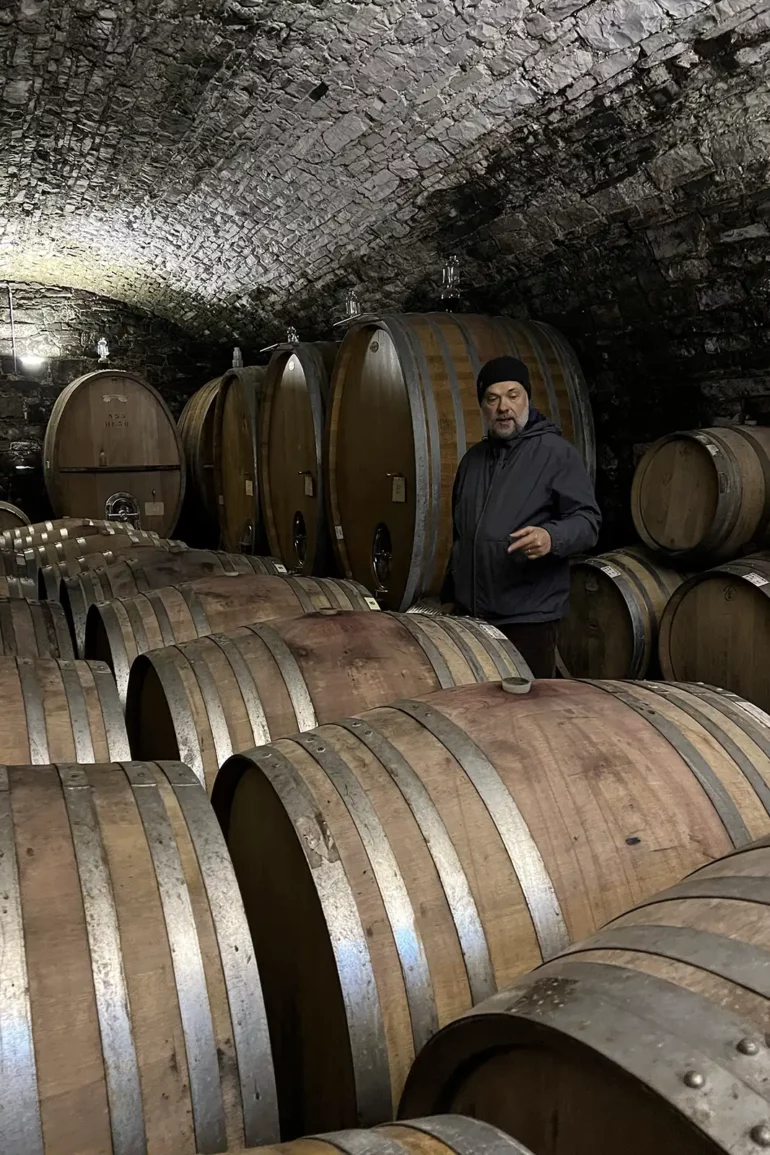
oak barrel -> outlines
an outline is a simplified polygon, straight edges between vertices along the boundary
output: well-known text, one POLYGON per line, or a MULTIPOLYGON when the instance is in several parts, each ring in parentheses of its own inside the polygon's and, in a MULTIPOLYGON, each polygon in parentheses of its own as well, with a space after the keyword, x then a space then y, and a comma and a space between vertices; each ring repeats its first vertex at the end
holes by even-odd
POLYGON ((243 625, 276 619, 296 617, 321 609, 378 609, 376 602, 357 583, 328 579, 250 574, 225 574, 147 591, 124 599, 115 599, 90 607, 87 614, 84 648, 85 655, 107 661, 115 675, 121 699, 124 703, 130 667, 137 655, 153 649, 188 641, 208 634, 231 630, 243 625))
POLYGON ((658 683, 536 681, 528 694, 508 694, 499 683, 469 686, 394 704, 229 759, 220 772, 211 798, 225 830, 251 927, 271 1034, 284 1136, 389 1118, 415 1054, 437 1030, 537 965, 703 863, 770 831, 770 719, 744 709, 739 701, 701 686, 680 687, 658 683))
POLYGON ((269 550, 294 571, 308 574, 327 574, 334 566, 325 505, 323 469, 324 433, 330 378, 338 345, 332 341, 278 346, 267 367, 260 419, 259 470, 260 493, 269 550))
POLYGON ((661 621, 659 643, 660 664, 665 677, 671 680, 705 681, 735 692, 764 709, 770 710, 770 552, 727 562, 693 577, 679 588, 669 603, 661 621))
POLYGON ((649 1155, 712 1155, 716 1152, 755 1153, 770 1146, 770 1058, 768 1052, 770 925, 770 843, 767 839, 695 872, 679 884, 656 895, 448 1027, 427 1045, 411 1073, 402 1105, 403 1113, 466 1110, 521 1137, 539 1155, 552 1155, 564 1149, 555 1137, 569 1132, 569 1155, 649 1155))
POLYGON ((39 567, 34 559, 26 559, 23 554, 14 552, 13 547, 0 547, 0 596, 9 597, 22 597, 37 598, 38 586, 37 576, 39 567))
POLYGON ((173 530, 181 510, 185 481, 183 450, 174 419, 160 394, 136 373, 103 368, 76 379, 60 393, 54 405, 44 439, 44 477, 53 512, 103 519, 108 499, 125 492, 138 502, 142 528, 167 536, 173 530))
POLYGON ((187 402, 178 421, 178 429, 184 453, 187 472, 186 498, 192 514, 203 515, 212 523, 217 524, 217 494, 214 476, 214 420, 216 401, 221 378, 214 378, 201 387, 187 402))
POLYGON ((348 1130, 240 1153, 233 1155, 531 1155, 521 1144, 499 1130, 474 1119, 457 1116, 444 1116, 407 1121, 399 1124, 390 1124, 366 1131, 348 1130))
POLYGON ((62 607, 57 603, 0 596, 0 654, 26 658, 49 657, 73 660, 75 656, 68 623, 62 607))
POLYGON ((407 695, 419 695, 454 686, 509 677, 531 679, 531 672, 510 641, 487 624, 467 619, 420 620, 391 613, 365 614, 328 610, 300 618, 251 626, 150 652, 136 661, 130 675, 125 714, 134 756, 165 756, 168 750, 192 767, 211 792, 218 768, 232 754, 407 695))
POLYGON ((58 597, 67 616, 79 654, 83 653, 87 613, 90 605, 118 597, 126 597, 152 589, 213 575, 244 573, 286 574, 286 568, 276 559, 201 550, 185 549, 178 552, 144 550, 135 557, 123 557, 106 567, 79 573, 72 577, 63 577, 59 582, 58 597))
POLYGON ((484 361, 501 354, 515 354, 530 367, 533 403, 562 426, 565 436, 576 444, 592 473, 595 460, 593 425, 586 384, 571 348, 557 331, 540 323, 458 314, 404 314, 363 321, 350 330, 342 343, 335 363, 328 427, 327 464, 332 537, 341 572, 361 582, 382 597, 388 609, 407 609, 424 592, 437 592, 443 579, 451 545, 451 496, 456 467, 467 449, 484 436, 484 424, 476 393, 476 376, 484 361))
POLYGON ((260 508, 257 457, 259 414, 265 375, 264 367, 251 366, 229 370, 221 379, 215 407, 214 426, 214 469, 220 532, 223 545, 228 551, 266 552, 264 529, 260 508))
POLYGON ((3 542, 16 548, 37 545, 72 538, 85 538, 92 535, 109 535, 135 531, 135 527, 130 523, 125 521, 91 519, 67 517, 28 525, 3 534, 3 542))
POLYGON ((35 571, 39 596, 53 600, 59 600, 61 584, 64 579, 96 570, 100 571, 125 560, 141 560, 149 564, 159 557, 173 558, 180 557, 188 551, 188 547, 184 542, 171 539, 158 539, 157 541, 133 542, 134 549, 112 545, 97 552, 78 553, 78 547, 68 543, 61 543, 67 548, 52 552, 50 546, 42 557, 38 557, 36 552, 26 550, 23 558, 30 573, 35 571))
POLYGON ((657 644, 660 619, 668 601, 687 576, 669 566, 643 548, 632 547, 613 551, 594 557, 582 557, 573 560, 570 567, 570 598, 568 614, 560 622, 558 640, 558 666, 564 676, 598 678, 642 678, 653 670, 657 673, 657 644))
POLYGON ((275 1094, 258 977, 251 952, 247 927, 227 851, 206 797, 189 769, 179 764, 103 763, 1 767, 0 772, 0 887, 3 893, 3 997, 0 1001, 0 1034, 4 1040, 0 1094, 0 1149, 4 1155, 140 1155, 193 1155, 277 1139, 275 1094))
POLYGON ((646 451, 635 471, 632 488, 632 516, 637 533, 647 546, 666 555, 697 561, 729 559, 744 551, 770 543, 770 429, 744 425, 673 433, 658 440, 646 451))
POLYGON ((18 507, 8 502, 0 501, 0 532, 4 535, 18 529, 26 528, 30 525, 30 521, 27 515, 18 507))
POLYGON ((130 757, 124 721, 114 679, 108 667, 103 662, 77 661, 49 658, 20 658, 4 656, 0 658, 0 746, 4 765, 44 764, 54 760, 73 763, 118 760, 130 757))

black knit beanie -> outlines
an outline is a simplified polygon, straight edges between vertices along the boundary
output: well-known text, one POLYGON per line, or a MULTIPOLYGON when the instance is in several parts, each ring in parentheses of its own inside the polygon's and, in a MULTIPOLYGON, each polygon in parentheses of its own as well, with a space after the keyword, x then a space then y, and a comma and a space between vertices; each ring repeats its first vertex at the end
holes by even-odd
POLYGON ((489 361, 481 368, 477 380, 477 397, 480 405, 487 389, 491 386, 505 381, 518 382, 523 386, 530 398, 531 396, 531 388, 528 368, 523 362, 511 356, 506 355, 495 358, 489 361))

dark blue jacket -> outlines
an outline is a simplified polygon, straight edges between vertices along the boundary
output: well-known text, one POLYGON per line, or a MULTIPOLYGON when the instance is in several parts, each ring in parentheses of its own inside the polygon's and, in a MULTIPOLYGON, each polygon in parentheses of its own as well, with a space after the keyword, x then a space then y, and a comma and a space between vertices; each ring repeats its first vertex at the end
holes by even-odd
POLYGON ((569 556, 590 550, 596 544, 601 518, 591 483, 580 455, 555 424, 533 409, 524 433, 508 442, 488 438, 469 449, 458 467, 453 493, 454 540, 441 601, 455 602, 460 610, 498 624, 555 621, 565 616, 569 599, 569 556), (528 525, 544 527, 552 538, 552 552, 544 558, 528 560, 521 550, 509 555, 510 534, 528 525))

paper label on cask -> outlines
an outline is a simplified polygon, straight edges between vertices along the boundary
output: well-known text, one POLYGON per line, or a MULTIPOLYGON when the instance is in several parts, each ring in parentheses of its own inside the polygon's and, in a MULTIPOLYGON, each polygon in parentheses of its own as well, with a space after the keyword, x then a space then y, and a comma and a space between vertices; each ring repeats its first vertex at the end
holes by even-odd
POLYGON ((489 636, 497 640, 506 640, 504 634, 494 626, 482 621, 474 619, 474 624, 489 636))
POLYGON ((335 533, 337 540, 343 540, 344 535, 342 526, 337 525, 335 528, 335 533))
POLYGON ((369 608, 372 610, 379 610, 379 605, 375 598, 369 596, 365 596, 364 600, 369 608))
POLYGON ((406 480, 404 476, 397 475, 392 478, 392 501, 395 503, 404 503, 406 500, 406 480))
POLYGON ((605 564, 604 564, 599 567, 601 571, 611 578, 617 578, 621 576, 621 571, 615 567, 605 564))
POLYGON ((163 516, 165 507, 163 502, 144 502, 144 513, 146 517, 158 517, 163 516))
POLYGON ((275 569, 276 573, 281 574, 285 574, 288 572, 286 568, 283 564, 275 563, 275 569))
POLYGON ((743 575, 744 579, 759 588, 763 587, 770 584, 768 580, 761 575, 755 572, 751 572, 743 575))
POLYGON ((253 482, 249 479, 245 479, 245 492, 247 496, 252 497, 253 495, 253 482))
POLYGON ((314 480, 311 474, 307 473, 304 476, 304 495, 311 498, 315 496, 315 485, 314 480))
POLYGON ((695 438, 705 445, 712 456, 717 456, 720 452, 719 447, 713 443, 708 435, 700 433, 696 433, 695 438))

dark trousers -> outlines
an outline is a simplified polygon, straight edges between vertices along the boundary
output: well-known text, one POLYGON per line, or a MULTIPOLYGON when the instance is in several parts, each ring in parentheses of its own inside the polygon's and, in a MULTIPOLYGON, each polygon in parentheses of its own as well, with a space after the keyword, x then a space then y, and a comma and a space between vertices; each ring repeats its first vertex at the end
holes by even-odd
POLYGON ((515 646, 529 666, 535 678, 554 678, 556 673, 556 648, 559 622, 550 622, 511 623, 496 626, 515 646))

